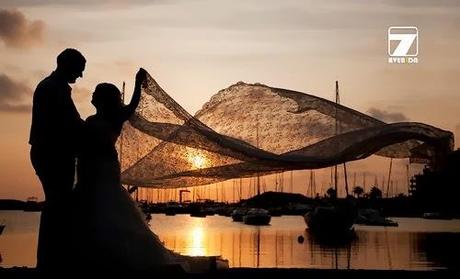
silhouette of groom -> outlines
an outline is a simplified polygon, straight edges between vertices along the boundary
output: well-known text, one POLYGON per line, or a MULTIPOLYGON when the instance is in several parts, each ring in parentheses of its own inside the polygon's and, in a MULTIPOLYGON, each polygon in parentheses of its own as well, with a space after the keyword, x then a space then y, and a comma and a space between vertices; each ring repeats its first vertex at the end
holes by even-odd
POLYGON ((32 164, 41 182, 45 196, 45 205, 41 214, 37 255, 37 269, 44 271, 48 271, 63 269, 69 263, 68 252, 68 245, 70 230, 69 217, 71 209, 70 204, 71 196, 75 175, 75 165, 78 140, 83 126, 83 122, 71 98, 71 88, 69 84, 75 83, 76 79, 83 76, 86 62, 84 57, 79 51, 69 48, 60 53, 57 58, 57 69, 39 83, 34 93, 33 99, 32 120, 29 143, 31 147, 30 154, 32 164))

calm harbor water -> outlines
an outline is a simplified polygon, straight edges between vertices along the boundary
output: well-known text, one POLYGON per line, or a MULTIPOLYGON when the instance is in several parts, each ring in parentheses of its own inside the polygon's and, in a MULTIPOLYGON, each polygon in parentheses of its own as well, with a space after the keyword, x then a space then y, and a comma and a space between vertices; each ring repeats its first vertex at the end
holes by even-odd
MULTIPOLYGON (((192 255, 220 255, 229 261, 231 267, 280 267, 358 269, 415 269, 420 270, 455 267, 459 264, 457 254, 460 248, 460 220, 429 220, 417 218, 391 218, 399 223, 399 227, 385 228, 381 227, 355 226, 356 235, 353 239, 338 243, 326 243, 317 239, 310 235, 301 216, 293 216, 273 217, 270 226, 250 226, 233 222, 230 217, 214 216, 203 218, 196 218, 185 215, 167 216, 160 214, 155 214, 150 222, 151 229, 157 234, 167 247, 183 254, 192 255)), ((0 211, 0 220, 7 225, 0 239, 1 267, 19 266, 35 267, 35 256, 40 212, 0 211)))

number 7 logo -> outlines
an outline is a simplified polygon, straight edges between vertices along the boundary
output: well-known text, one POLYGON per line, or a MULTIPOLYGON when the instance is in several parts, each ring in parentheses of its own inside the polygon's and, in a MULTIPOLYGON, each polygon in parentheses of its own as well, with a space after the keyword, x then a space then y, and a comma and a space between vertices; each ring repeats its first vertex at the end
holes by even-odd
POLYGON ((418 31, 417 27, 413 26, 396 26, 388 28, 388 52, 389 56, 396 57, 413 57, 418 55, 418 31), (392 52, 392 41, 400 41, 396 46, 392 52), (414 43, 415 40, 415 49, 414 53, 409 54, 409 51, 414 43))

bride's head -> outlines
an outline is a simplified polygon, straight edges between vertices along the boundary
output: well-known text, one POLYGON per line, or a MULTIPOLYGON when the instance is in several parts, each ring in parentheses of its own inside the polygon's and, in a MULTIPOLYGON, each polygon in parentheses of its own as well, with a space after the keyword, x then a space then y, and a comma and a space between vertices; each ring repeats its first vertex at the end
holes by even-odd
POLYGON ((121 92, 116 86, 110 83, 101 83, 97 85, 95 90, 92 96, 92 100, 91 102, 94 106, 99 114, 109 114, 117 113, 122 106, 121 92))

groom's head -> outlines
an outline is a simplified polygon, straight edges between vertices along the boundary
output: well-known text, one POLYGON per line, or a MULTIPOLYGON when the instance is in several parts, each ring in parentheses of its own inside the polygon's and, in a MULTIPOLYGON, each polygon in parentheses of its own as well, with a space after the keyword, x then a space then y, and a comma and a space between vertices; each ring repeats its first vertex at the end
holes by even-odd
POLYGON ((78 50, 70 48, 67 48, 58 55, 57 60, 57 71, 65 78, 68 83, 75 83, 76 79, 83 76, 83 72, 86 64, 86 60, 82 54, 78 50))

